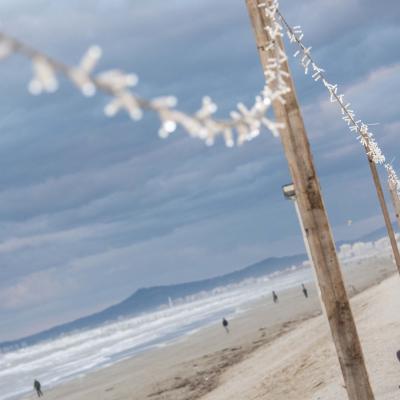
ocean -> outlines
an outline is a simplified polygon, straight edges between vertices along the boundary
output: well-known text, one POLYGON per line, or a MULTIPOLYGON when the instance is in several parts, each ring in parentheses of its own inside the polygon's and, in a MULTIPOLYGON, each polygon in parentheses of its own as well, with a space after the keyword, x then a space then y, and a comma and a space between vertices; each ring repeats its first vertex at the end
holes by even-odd
POLYGON ((34 378, 40 380, 46 389, 101 368, 103 368, 152 348, 165 346, 210 324, 220 323, 222 317, 233 318, 255 302, 266 296, 266 301, 271 301, 271 290, 281 291, 312 280, 312 272, 310 268, 301 267, 284 270, 258 279, 249 279, 237 284, 221 287, 177 300, 166 299, 165 306, 141 315, 108 323, 92 329, 73 332, 54 339, 0 354, 0 400, 15 400, 32 391, 34 378))

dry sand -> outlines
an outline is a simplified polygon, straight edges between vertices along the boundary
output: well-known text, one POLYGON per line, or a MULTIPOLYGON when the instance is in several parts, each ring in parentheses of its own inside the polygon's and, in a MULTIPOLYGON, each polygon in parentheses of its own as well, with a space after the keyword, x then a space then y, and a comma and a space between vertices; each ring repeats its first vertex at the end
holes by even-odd
MULTIPOLYGON (((211 326, 162 348, 156 349, 80 378, 45 392, 46 399, 93 400, 141 400, 145 399, 162 400, 201 400, 309 399, 340 400, 346 397, 327 323, 321 313, 316 289, 309 284, 310 297, 306 300, 298 288, 279 293, 279 304, 273 304, 269 293, 264 300, 251 305, 247 311, 237 316, 230 324, 230 333, 226 334, 220 325, 211 326)), ((388 277, 396 272, 389 256, 361 261, 343 267, 349 293, 354 294, 352 305, 363 346, 373 388, 377 399, 387 400, 400 398, 400 364, 396 358, 396 351, 400 349, 400 282, 398 276, 388 277)))

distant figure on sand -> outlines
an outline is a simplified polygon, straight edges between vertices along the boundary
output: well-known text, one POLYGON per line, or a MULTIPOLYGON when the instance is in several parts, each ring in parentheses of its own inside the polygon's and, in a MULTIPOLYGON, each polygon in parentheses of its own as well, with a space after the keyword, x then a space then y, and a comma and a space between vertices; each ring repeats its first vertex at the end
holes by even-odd
POLYGON ((43 394, 41 390, 41 383, 37 380, 35 378, 34 383, 34 389, 36 390, 38 397, 44 396, 43 395, 43 394))
POLYGON ((278 298, 278 297, 275 291, 272 291, 273 301, 275 303, 277 303, 279 301, 278 298))
POLYGON ((224 318, 223 317, 222 324, 227 333, 229 333, 229 330, 228 325, 229 325, 228 321, 224 318))
POLYGON ((302 284, 302 290, 305 298, 308 298, 308 292, 304 284, 302 284))

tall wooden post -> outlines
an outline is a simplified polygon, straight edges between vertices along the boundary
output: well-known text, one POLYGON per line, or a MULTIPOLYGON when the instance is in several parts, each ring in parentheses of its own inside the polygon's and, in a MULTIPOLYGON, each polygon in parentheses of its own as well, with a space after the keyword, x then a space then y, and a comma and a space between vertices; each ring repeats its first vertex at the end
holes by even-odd
MULTIPOLYGON (((290 76, 286 81, 292 91, 285 95, 285 105, 278 101, 273 102, 274 112, 277 120, 284 123, 285 127, 281 131, 281 138, 291 174, 295 187, 300 212, 310 249, 323 302, 333 338, 347 391, 350 400, 370 400, 374 399, 368 376, 360 343, 342 276, 333 238, 324 205, 316 172, 314 166, 311 152, 303 121, 295 93, 293 81, 290 76)), ((247 6, 254 31, 258 50, 263 68, 267 68, 268 58, 274 57, 274 53, 267 49, 272 39, 264 28, 271 24, 260 5, 266 0, 246 0, 247 6)), ((283 70, 290 73, 288 64, 284 63, 283 70)), ((278 40, 278 44, 284 52, 282 40, 278 40)))
POLYGON ((400 199, 396 189, 389 181, 388 183, 389 189, 391 196, 396 217, 397 223, 400 229, 400 199))
MULTIPOLYGON (((392 224, 388 210, 383 191, 376 165, 371 158, 367 155, 367 156, 373 179, 376 188, 377 194, 387 230, 391 245, 395 263, 397 267, 399 274, 400 272, 400 255, 392 224)), ((397 210, 396 215, 397 217, 397 210)))

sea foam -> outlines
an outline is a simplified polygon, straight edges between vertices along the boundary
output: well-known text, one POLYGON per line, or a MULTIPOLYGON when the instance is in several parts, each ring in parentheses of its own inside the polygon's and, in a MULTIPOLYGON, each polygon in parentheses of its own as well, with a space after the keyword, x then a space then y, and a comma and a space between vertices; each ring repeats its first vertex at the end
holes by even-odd
POLYGON ((271 290, 282 290, 307 281, 311 280, 311 271, 307 268, 290 268, 283 272, 256 279, 249 279, 240 283, 217 288, 208 292, 203 292, 171 302, 168 298, 164 307, 141 315, 112 322, 92 329, 73 332, 50 341, 40 343, 13 351, 0 354, 0 399, 5 400, 16 398, 32 390, 33 379, 38 379, 48 388, 94 370, 108 366, 151 348, 162 346, 174 340, 220 320, 224 316, 230 316, 239 313, 246 304, 270 294, 271 290))

